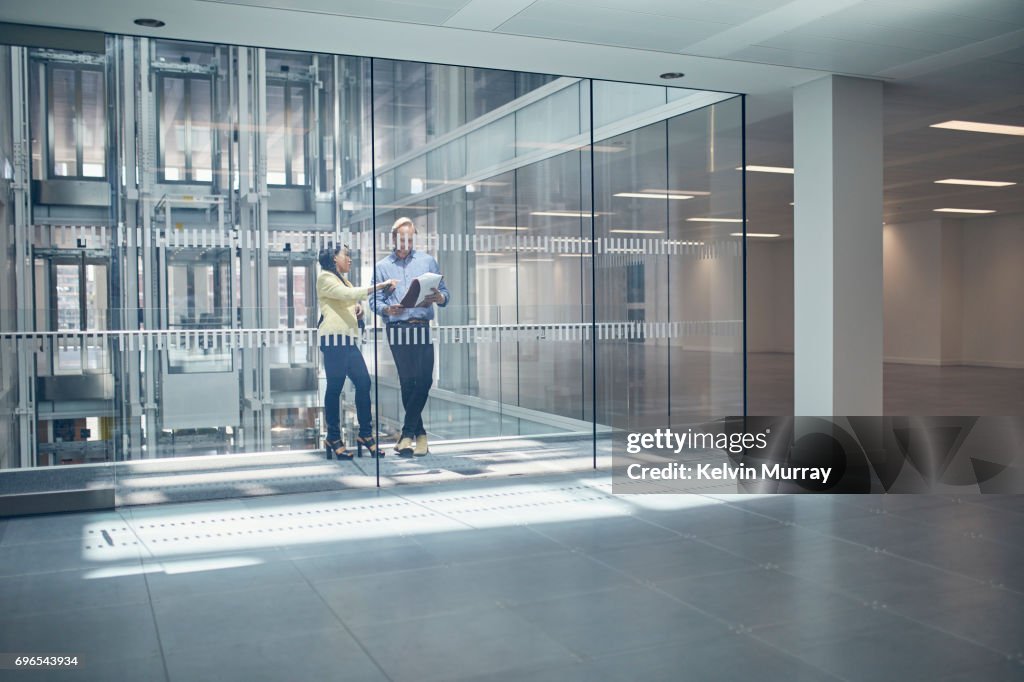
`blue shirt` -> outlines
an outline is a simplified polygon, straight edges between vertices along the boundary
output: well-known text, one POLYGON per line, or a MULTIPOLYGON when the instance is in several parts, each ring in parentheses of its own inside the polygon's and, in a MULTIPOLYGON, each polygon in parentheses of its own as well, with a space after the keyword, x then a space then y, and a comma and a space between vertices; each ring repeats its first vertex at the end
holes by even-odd
MULTIPOLYGON (((409 289, 412 282, 416 277, 428 273, 441 274, 437 261, 427 253, 412 249, 406 258, 400 260, 394 252, 379 261, 376 266, 372 285, 391 279, 397 280, 397 287, 389 293, 383 290, 376 290, 369 299, 369 305, 374 312, 384 318, 386 322, 396 322, 416 319, 423 320, 432 320, 434 316, 433 306, 407 309, 394 316, 388 316, 383 312, 386 307, 399 304, 409 289)), ((449 303, 450 295, 443 278, 437 288, 444 298, 443 302, 436 305, 443 307, 449 303)), ((421 291, 420 298, 434 292, 428 291, 421 291)))

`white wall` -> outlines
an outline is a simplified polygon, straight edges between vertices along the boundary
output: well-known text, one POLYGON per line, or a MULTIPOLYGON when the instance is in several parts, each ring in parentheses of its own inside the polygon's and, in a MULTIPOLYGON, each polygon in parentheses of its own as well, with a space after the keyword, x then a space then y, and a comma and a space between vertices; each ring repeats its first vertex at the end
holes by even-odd
POLYGON ((1001 367, 1024 368, 1024 215, 981 218, 964 221, 962 358, 964 363, 1001 367))
POLYGON ((747 312, 748 318, 747 335, 748 351, 754 353, 772 352, 793 353, 793 299, 793 241, 789 240, 750 238, 747 247, 747 312))
POLYGON ((898 362, 914 364, 941 364, 942 292, 940 281, 942 270, 941 226, 938 220, 932 221, 895 226, 891 225, 883 227, 884 354, 886 362, 898 362))

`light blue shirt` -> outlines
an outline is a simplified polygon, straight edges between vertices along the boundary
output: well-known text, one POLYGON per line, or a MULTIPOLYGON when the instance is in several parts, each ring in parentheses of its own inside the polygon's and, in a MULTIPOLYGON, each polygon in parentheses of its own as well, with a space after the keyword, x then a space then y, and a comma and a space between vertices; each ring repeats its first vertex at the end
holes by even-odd
MULTIPOLYGON (((437 261, 427 253, 412 249, 406 259, 399 259, 394 252, 379 261, 376 266, 372 285, 391 279, 397 280, 397 287, 389 293, 382 290, 376 290, 369 299, 369 305, 374 312, 384 318, 386 322, 396 322, 412 320, 432 320, 434 316, 433 306, 407 309, 394 316, 388 316, 383 312, 386 307, 399 304, 409 289, 412 282, 416 277, 428 273, 441 274, 437 261)), ((451 298, 445 282, 443 278, 437 288, 444 298, 444 302, 435 304, 444 308, 451 298)), ((424 290, 419 297, 432 293, 424 290)))

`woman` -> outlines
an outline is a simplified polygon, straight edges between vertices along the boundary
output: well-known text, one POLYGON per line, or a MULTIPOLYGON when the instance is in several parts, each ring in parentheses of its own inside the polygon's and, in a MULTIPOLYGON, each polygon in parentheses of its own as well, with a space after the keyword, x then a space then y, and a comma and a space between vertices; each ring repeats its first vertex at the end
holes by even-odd
POLYGON ((341 439, 340 418, 340 396, 346 377, 352 380, 355 388, 355 400, 360 433, 356 439, 360 452, 365 446, 374 458, 378 453, 373 433, 370 399, 370 377, 358 345, 363 310, 358 301, 366 298, 371 290, 384 289, 397 285, 396 279, 382 282, 373 287, 354 287, 345 277, 351 267, 351 256, 347 246, 321 249, 318 260, 322 270, 317 279, 317 292, 320 320, 318 327, 319 346, 323 355, 327 382, 324 406, 327 429, 325 448, 329 458, 332 454, 338 459, 353 459, 341 439))

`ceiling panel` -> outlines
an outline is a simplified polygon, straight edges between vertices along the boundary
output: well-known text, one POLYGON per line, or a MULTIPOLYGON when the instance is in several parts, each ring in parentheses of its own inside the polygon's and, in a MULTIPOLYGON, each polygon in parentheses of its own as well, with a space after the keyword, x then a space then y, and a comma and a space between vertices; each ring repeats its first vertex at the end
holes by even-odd
POLYGON ((684 43, 730 28, 727 24, 677 19, 667 17, 594 7, 590 5, 564 2, 559 1, 533 5, 500 27, 498 32, 555 38, 566 40, 628 46, 643 49, 677 51, 684 43))
POLYGON ((857 24, 873 24, 907 28, 920 31, 970 38, 974 40, 985 40, 1019 28, 1015 22, 999 21, 981 18, 970 9, 972 2, 961 1, 958 5, 963 13, 940 12, 911 3, 888 0, 884 2, 868 0, 840 11, 831 16, 837 20, 847 21, 857 24))
POLYGON ((761 46, 752 46, 731 54, 728 58, 762 63, 830 71, 843 74, 870 75, 900 63, 905 63, 906 57, 903 51, 887 52, 890 48, 848 43, 842 54, 827 54, 761 46), (850 48, 859 45, 859 51, 850 48))
POLYGON ((941 52, 958 48, 974 41, 970 38, 945 34, 930 33, 903 26, 899 27, 882 25, 875 23, 859 23, 844 17, 833 15, 809 23, 790 32, 791 35, 828 37, 868 44, 895 46, 932 53, 941 52))
MULTIPOLYGON (((767 10, 756 5, 746 5, 710 0, 594 0, 590 5, 595 7, 693 20, 723 23, 733 25, 745 22, 758 16, 767 10)), ((535 4, 547 4, 556 0, 540 0, 535 4)), ((784 3, 789 0, 779 0, 784 3)))
POLYGON ((243 5, 326 14, 439 25, 469 2, 469 0, 408 0, 404 2, 397 0, 200 0, 204 2, 222 4, 243 5))

